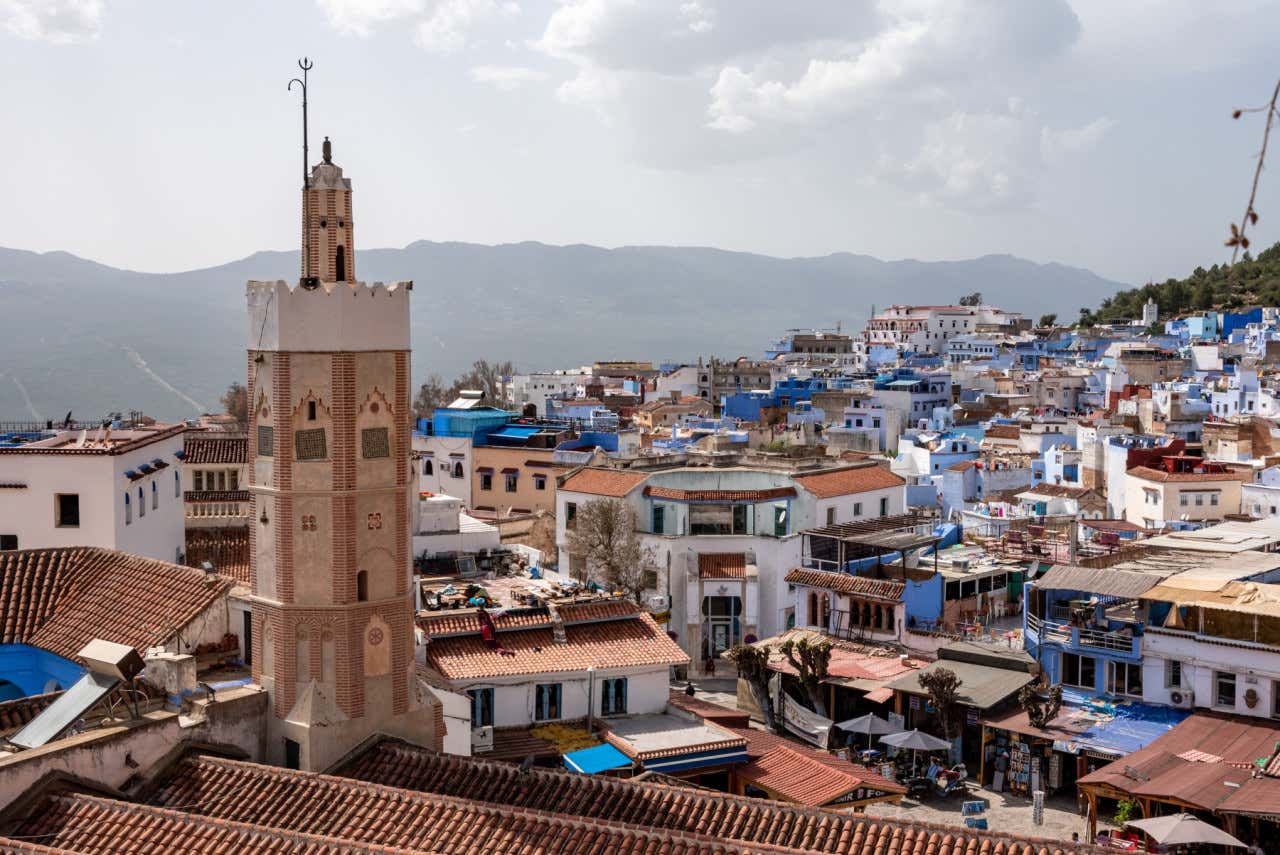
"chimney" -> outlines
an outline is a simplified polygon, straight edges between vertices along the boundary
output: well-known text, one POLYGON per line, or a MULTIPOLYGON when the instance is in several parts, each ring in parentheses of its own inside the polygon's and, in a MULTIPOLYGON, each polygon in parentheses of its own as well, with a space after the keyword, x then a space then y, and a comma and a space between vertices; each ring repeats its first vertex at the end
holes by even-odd
POLYGON ((548 602, 547 607, 552 623, 553 637, 554 643, 560 645, 567 645, 567 637, 564 624, 559 614, 556 604, 548 602))

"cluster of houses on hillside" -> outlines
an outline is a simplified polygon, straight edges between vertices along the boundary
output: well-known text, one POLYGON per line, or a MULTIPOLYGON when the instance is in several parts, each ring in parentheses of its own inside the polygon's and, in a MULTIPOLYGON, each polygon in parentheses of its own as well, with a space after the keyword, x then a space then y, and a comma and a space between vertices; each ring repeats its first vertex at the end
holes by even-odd
POLYGON ((1094 824, 1124 801, 1148 814, 1191 809, 1248 838, 1276 834, 1280 821, 1280 312, 1271 308, 1161 320, 1153 303, 1132 323, 1085 329, 1038 326, 975 295, 951 306, 888 306, 860 331, 792 330, 757 357, 678 364, 616 362, 505 377, 497 400, 469 390, 431 413, 410 411, 408 283, 359 284, 350 236, 351 185, 326 146, 303 191, 304 264, 299 283, 249 282, 246 413, 164 425, 139 414, 84 423, 6 424, 0 439, 0 806, 0 850, 37 838, 76 852, 122 849, 129 815, 163 848, 220 845, 232 850, 351 851, 376 844, 457 852, 523 822, 532 848, 579 839, 582 851, 642 851, 640 840, 660 829, 678 852, 771 846, 783 851, 893 851, 1046 853, 1063 850, 1013 834, 866 820, 857 813, 907 798, 912 785, 843 723, 872 714, 897 730, 935 733, 972 783, 1027 796, 1074 791, 1094 824), (705 700, 700 685, 741 677, 735 708, 705 700), (960 681, 945 711, 933 685, 944 670, 960 681), (794 657, 797 648, 822 650, 819 670, 794 657), (375 809, 396 834, 367 832, 375 809), (312 804, 307 818, 274 806, 312 804))

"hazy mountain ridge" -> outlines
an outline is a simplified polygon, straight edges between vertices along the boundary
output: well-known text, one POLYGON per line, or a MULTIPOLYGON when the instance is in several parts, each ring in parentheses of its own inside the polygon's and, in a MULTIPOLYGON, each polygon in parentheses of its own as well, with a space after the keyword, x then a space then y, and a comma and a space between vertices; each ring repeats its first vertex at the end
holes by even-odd
MULTIPOLYGON (((1081 269, 995 254, 956 262, 885 261, 848 252, 809 258, 784 258, 698 247, 630 246, 608 249, 586 245, 553 246, 530 242, 497 246, 419 241, 400 249, 361 250, 356 273, 364 281, 413 279, 414 382, 435 371, 449 380, 477 358, 510 359, 522 368, 558 368, 609 358, 678 360, 713 354, 760 356, 766 344, 790 327, 843 325, 846 330, 860 328, 871 309, 895 303, 946 304, 977 290, 989 301, 1034 316, 1050 311, 1066 318, 1127 286, 1081 269)), ((37 253, 0 247, 0 420, 63 416, 69 408, 86 418, 114 409, 138 408, 163 419, 194 415, 189 398, 211 409, 230 380, 244 378, 244 281, 297 277, 298 252, 262 251, 217 267, 163 274, 119 270, 63 252, 37 253)))

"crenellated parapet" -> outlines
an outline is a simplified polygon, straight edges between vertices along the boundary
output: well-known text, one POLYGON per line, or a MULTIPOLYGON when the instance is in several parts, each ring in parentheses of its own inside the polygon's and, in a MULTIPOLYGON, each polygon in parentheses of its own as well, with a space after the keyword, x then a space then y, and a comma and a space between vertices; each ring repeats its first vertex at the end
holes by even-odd
POLYGON ((388 283, 328 282, 309 288, 282 280, 270 281, 249 281, 246 286, 248 310, 247 344, 250 351, 336 352, 410 350, 409 296, 414 284, 410 281, 388 283))

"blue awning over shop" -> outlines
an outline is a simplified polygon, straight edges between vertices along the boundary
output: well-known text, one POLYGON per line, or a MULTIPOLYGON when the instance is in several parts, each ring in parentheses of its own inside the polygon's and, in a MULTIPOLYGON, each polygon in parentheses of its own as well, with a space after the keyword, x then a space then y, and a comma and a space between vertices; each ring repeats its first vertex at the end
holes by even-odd
POLYGON ((609 770, 631 766, 633 761, 612 745, 603 744, 598 746, 569 753, 564 755, 564 761, 567 768, 571 770, 587 774, 594 774, 609 770))

